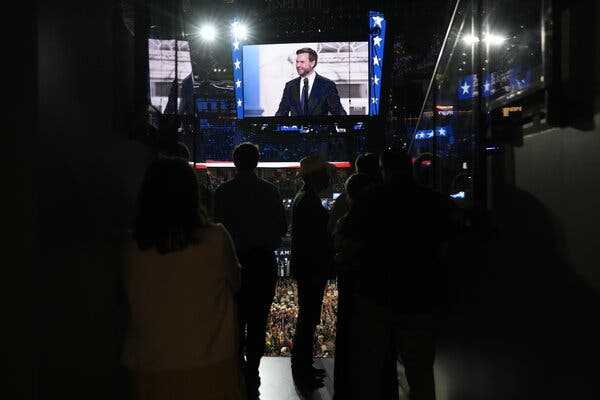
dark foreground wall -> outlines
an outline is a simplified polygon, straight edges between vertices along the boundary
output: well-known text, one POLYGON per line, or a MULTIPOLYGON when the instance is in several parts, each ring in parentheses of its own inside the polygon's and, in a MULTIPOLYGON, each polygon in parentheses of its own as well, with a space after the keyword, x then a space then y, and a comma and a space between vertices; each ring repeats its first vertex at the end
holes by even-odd
POLYGON ((122 58, 123 39, 117 28, 121 23, 114 10, 120 2, 39 2, 37 13, 38 94, 37 98, 38 118, 34 168, 36 225, 37 235, 34 277, 36 298, 35 341, 37 348, 35 384, 38 398, 118 399, 123 393, 123 372, 118 363, 124 316, 118 278, 123 263, 123 237, 131 214, 136 192, 149 154, 139 143, 128 140, 129 132, 116 129, 114 105, 124 96, 129 96, 133 86, 121 85, 120 76, 134 66, 122 58))
POLYGON ((442 334, 436 371, 439 399, 538 399, 591 398, 595 396, 600 350, 598 320, 600 305, 600 262, 596 253, 600 245, 600 114, 596 114, 594 131, 582 131, 571 128, 553 129, 525 138, 523 147, 515 149, 515 185, 506 185, 500 195, 495 215, 496 232, 488 238, 474 236, 460 247, 463 252, 453 258, 464 262, 455 264, 457 269, 468 268, 464 278, 454 284, 462 291, 461 302, 442 334), (480 242, 481 252, 469 246, 480 242))

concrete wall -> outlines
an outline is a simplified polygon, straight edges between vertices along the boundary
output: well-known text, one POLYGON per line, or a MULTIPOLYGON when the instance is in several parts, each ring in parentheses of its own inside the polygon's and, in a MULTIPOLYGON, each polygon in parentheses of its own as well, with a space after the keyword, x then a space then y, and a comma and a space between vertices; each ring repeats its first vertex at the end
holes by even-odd
POLYGON ((516 185, 538 199, 553 217, 561 232, 563 250, 568 263, 582 280, 600 292, 600 271, 597 251, 600 247, 600 114, 595 115, 595 128, 590 131, 582 131, 572 128, 559 128, 547 130, 524 138, 524 146, 515 150, 516 173, 516 185))

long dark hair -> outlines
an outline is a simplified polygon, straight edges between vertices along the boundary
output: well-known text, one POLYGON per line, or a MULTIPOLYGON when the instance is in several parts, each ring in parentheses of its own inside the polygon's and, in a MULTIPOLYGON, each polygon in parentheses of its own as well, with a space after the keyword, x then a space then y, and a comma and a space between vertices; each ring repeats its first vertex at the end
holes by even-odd
POLYGON ((138 211, 134 228, 133 236, 141 250, 156 249, 159 253, 164 254, 184 249, 200 242, 200 229, 208 224, 206 213, 200 205, 197 176, 186 160, 178 158, 159 157, 147 169, 138 199, 138 211))

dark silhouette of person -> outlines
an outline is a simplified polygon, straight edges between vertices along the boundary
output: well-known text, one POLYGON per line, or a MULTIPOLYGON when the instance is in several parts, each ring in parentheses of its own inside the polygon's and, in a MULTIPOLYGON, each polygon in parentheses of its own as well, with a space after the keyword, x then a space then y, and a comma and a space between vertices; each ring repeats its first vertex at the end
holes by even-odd
POLYGON ((348 115, 341 104, 339 94, 336 85, 333 81, 326 78, 316 73, 313 69, 317 66, 318 57, 317 53, 311 48, 303 48, 296 51, 296 70, 300 76, 286 83, 278 109, 275 116, 318 116, 331 114, 332 115, 348 115))
POLYGON ((301 174, 304 184, 294 198, 292 212, 291 260, 290 265, 292 275, 297 281, 299 307, 295 333, 291 355, 292 374, 297 391, 302 397, 323 386, 324 370, 313 368, 313 346, 316 327, 320 319, 323 296, 326 284, 332 273, 332 248, 331 237, 327 229, 328 213, 322 204, 319 194, 330 186, 329 165, 315 156, 307 156, 300 161, 301 174))
POLYGON ((439 261, 441 245, 455 233, 452 221, 452 200, 429 189, 419 186, 413 178, 412 161, 404 152, 385 150, 380 157, 384 183, 369 190, 353 204, 344 222, 342 234, 358 245, 345 248, 345 260, 357 260, 359 280, 355 302, 355 313, 349 322, 351 329, 359 329, 363 337, 352 344, 353 350, 348 356, 348 383, 347 394, 349 399, 372 399, 389 398, 389 390, 397 376, 389 373, 390 359, 401 358, 410 390, 410 399, 430 400, 435 398, 433 367, 435 352, 435 336, 439 317, 446 302, 446 276, 439 261))
MULTIPOLYGON (((336 325, 334 379, 334 400, 345 399, 349 396, 346 391, 348 387, 347 376, 347 354, 352 351, 352 333, 347 330, 347 321, 353 312, 354 306, 352 300, 356 292, 358 283, 356 274, 357 264, 343 258, 344 247, 352 247, 357 245, 345 239, 342 232, 347 213, 339 219, 334 232, 334 245, 336 256, 336 263, 335 267, 337 280, 338 299, 336 325)), ((355 173, 348 178, 345 183, 345 196, 344 201, 345 207, 351 208, 354 200, 359 198, 367 189, 376 183, 372 176, 362 173, 355 173)), ((378 172, 378 156, 370 152, 376 161, 375 166, 378 172)))
POLYGON ((235 295, 240 285, 240 268, 231 237, 223 225, 210 223, 199 203, 196 175, 187 162, 180 158, 159 156, 147 169, 138 199, 138 210, 133 229, 133 239, 127 247, 124 281, 128 300, 129 318, 126 341, 123 351, 123 362, 131 373, 132 396, 137 399, 180 399, 189 398, 208 399, 219 393, 222 398, 242 400, 244 391, 238 351, 238 333, 235 306, 235 295))
POLYGON ((279 192, 275 186, 257 176, 255 172, 259 158, 258 146, 247 142, 234 147, 233 158, 237 173, 233 179, 220 185, 215 191, 215 220, 223 223, 231 233, 242 268, 242 280, 239 298, 239 309, 242 358, 249 399, 258 399, 260 383, 259 370, 260 360, 265 351, 266 330, 268 317, 274 297, 277 277, 276 262, 274 251, 281 243, 281 239, 287 231, 284 207, 279 192))
MULTIPOLYGON (((379 166, 379 155, 368 152, 358 155, 354 163, 356 173, 368 175, 374 183, 381 183, 381 174, 379 166)), ((333 232, 339 220, 347 213, 349 208, 346 199, 346 191, 343 191, 334 202, 330 213, 329 230, 333 232)))
MULTIPOLYGON (((176 141, 163 148, 160 153, 162 156, 179 158, 183 159, 189 163, 192 159, 189 147, 184 143, 180 141, 176 141)), ((198 179, 199 197, 201 207, 203 207, 206 212, 209 219, 213 220, 213 194, 209 186, 203 183, 204 180, 198 179)))

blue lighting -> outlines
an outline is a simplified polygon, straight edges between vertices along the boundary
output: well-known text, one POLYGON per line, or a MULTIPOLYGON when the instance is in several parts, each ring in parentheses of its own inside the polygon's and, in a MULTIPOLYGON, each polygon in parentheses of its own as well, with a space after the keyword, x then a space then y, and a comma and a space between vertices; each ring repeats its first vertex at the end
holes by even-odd
POLYGON ((527 89, 531 85, 532 79, 532 73, 531 69, 526 70, 522 72, 521 67, 517 66, 510 69, 509 74, 510 87, 511 91, 519 91, 527 89))
MULTIPOLYGON (((458 100, 467 100, 477 96, 478 94, 478 83, 477 76, 474 74, 464 76, 458 81, 457 90, 458 100)), ((484 74, 483 79, 483 83, 482 87, 483 89, 484 97, 488 97, 496 92, 493 87, 495 78, 493 74, 484 74)))
POLYGON ((364 128, 364 123, 362 122, 358 122, 354 125, 353 129, 357 131, 363 130, 364 128))
POLYGON ((278 131, 285 132, 298 132, 302 130, 303 128, 302 126, 294 125, 279 125, 277 129, 278 131))
POLYGON ((231 44, 232 48, 232 65, 234 88, 235 98, 235 102, 234 106, 236 110, 236 115, 238 119, 244 118, 244 108, 243 75, 242 43, 238 37, 234 37, 231 44))
MULTIPOLYGON (((415 140, 422 140, 429 139, 433 138, 434 134, 433 129, 424 129, 422 130, 417 130, 415 136, 415 140)), ((452 135, 452 130, 450 126, 442 126, 436 129, 436 137, 448 137, 452 135)))
POLYGON ((465 197, 465 193, 464 191, 460 191, 460 192, 453 194, 450 195, 451 198, 456 199, 464 199, 465 197))
POLYGON ((382 78, 385 39, 386 23, 383 13, 376 11, 369 11, 369 74, 370 84, 369 115, 379 115, 382 78))

